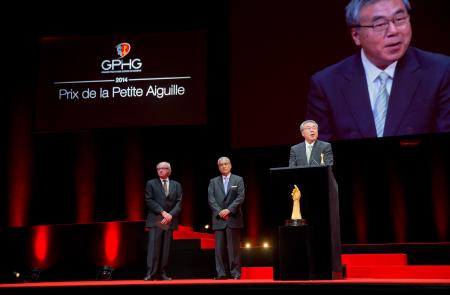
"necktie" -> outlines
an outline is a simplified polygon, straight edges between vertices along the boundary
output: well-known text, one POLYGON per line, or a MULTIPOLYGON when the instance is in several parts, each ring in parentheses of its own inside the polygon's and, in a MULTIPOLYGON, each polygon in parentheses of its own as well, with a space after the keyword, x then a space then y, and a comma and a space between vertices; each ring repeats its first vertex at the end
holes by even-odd
POLYGON ((168 195, 168 191, 167 180, 163 180, 163 186, 166 197, 168 195))
POLYGON ((227 194, 228 182, 228 177, 224 177, 224 181, 223 182, 224 186, 224 190, 225 194, 227 194))
POLYGON ((306 149, 307 163, 308 165, 310 161, 310 159, 312 149, 312 145, 310 145, 308 144, 306 149))
POLYGON ((386 115, 387 111, 388 99, 389 95, 386 88, 386 84, 389 78, 388 74, 382 71, 377 78, 380 82, 380 86, 375 100, 374 108, 373 112, 374 116, 375 125, 378 137, 383 137, 386 115))

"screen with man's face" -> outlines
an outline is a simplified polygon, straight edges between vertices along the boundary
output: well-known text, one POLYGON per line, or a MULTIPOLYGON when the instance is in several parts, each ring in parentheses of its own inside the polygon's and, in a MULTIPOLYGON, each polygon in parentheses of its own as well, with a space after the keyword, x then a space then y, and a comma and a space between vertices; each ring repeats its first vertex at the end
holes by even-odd
POLYGON ((55 131, 118 127, 130 127, 184 125, 197 125, 206 124, 206 33, 202 31, 166 32, 134 35, 130 34, 109 36, 57 37, 44 37, 40 39, 40 58, 35 119, 35 131, 55 131))
MULTIPOLYGON (((360 52, 360 48, 355 45, 345 22, 345 7, 348 1, 312 1, 307 3, 291 1, 275 10, 272 4, 259 3, 255 14, 255 6, 246 1, 231 1, 231 16, 231 113, 231 144, 234 148, 282 145, 292 145, 303 140, 299 128, 301 122, 308 119, 314 119, 319 125, 319 139, 330 141, 374 139, 435 134, 450 132, 447 61, 441 57, 424 58, 425 54, 414 51, 397 64, 397 73, 391 86, 383 136, 377 137, 376 126, 364 70, 361 65, 357 70, 351 65, 336 64, 360 52), (311 80, 314 74, 326 69, 321 76, 311 80), (320 12, 320 14, 309 13, 298 15, 302 11, 320 12), (328 10, 323 10, 323 5, 327 6, 328 10), (334 65, 335 72, 329 68, 334 65)), ((448 18, 442 18, 437 4, 432 5, 417 0, 413 5, 411 19, 413 29, 412 46, 428 51, 449 55, 449 39, 433 38, 446 33, 444 28, 448 27, 448 18)))

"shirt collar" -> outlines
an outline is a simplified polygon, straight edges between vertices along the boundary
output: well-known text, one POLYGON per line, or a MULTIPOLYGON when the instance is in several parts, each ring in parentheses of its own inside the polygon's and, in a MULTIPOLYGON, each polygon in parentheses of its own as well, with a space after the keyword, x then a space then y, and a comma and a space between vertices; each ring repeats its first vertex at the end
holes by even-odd
POLYGON ((392 80, 394 77, 395 69, 398 62, 399 61, 396 61, 389 65, 386 69, 382 70, 377 67, 369 60, 365 54, 363 49, 361 49, 361 58, 366 75, 368 83, 370 83, 374 82, 382 71, 386 72, 392 80))

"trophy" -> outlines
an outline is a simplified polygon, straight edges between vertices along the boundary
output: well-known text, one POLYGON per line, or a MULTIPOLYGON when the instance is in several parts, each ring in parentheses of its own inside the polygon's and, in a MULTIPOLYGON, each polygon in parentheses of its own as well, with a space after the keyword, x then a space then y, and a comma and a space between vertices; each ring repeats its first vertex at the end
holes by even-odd
POLYGON ((321 166, 325 165, 324 158, 324 154, 322 153, 320 154, 321 160, 320 165, 323 165, 321 166))
POLYGON ((300 208, 300 203, 301 193, 297 185, 294 184, 294 189, 293 189, 291 194, 293 201, 293 205, 291 219, 285 221, 286 225, 287 226, 297 226, 304 225, 306 224, 306 220, 302 218, 300 208))

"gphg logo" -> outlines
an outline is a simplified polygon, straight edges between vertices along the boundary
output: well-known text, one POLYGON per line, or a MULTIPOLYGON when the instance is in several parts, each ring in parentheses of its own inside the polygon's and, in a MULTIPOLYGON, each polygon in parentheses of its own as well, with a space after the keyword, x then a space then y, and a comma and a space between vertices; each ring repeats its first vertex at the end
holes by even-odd
POLYGON ((137 72, 141 72, 142 65, 142 61, 138 58, 125 60, 123 58, 130 53, 131 49, 131 44, 124 42, 118 44, 115 46, 116 52, 119 57, 120 58, 108 60, 102 60, 101 65, 102 73, 116 73, 137 72))
POLYGON ((115 71, 119 70, 124 71, 138 70, 142 68, 142 63, 140 59, 138 58, 136 59, 130 59, 127 61, 125 61, 121 59, 108 60, 104 60, 101 65, 103 71, 115 71))
POLYGON ((117 53, 119 56, 119 58, 122 58, 126 56, 131 50, 131 45, 128 43, 121 43, 117 45, 116 44, 116 49, 117 53))

